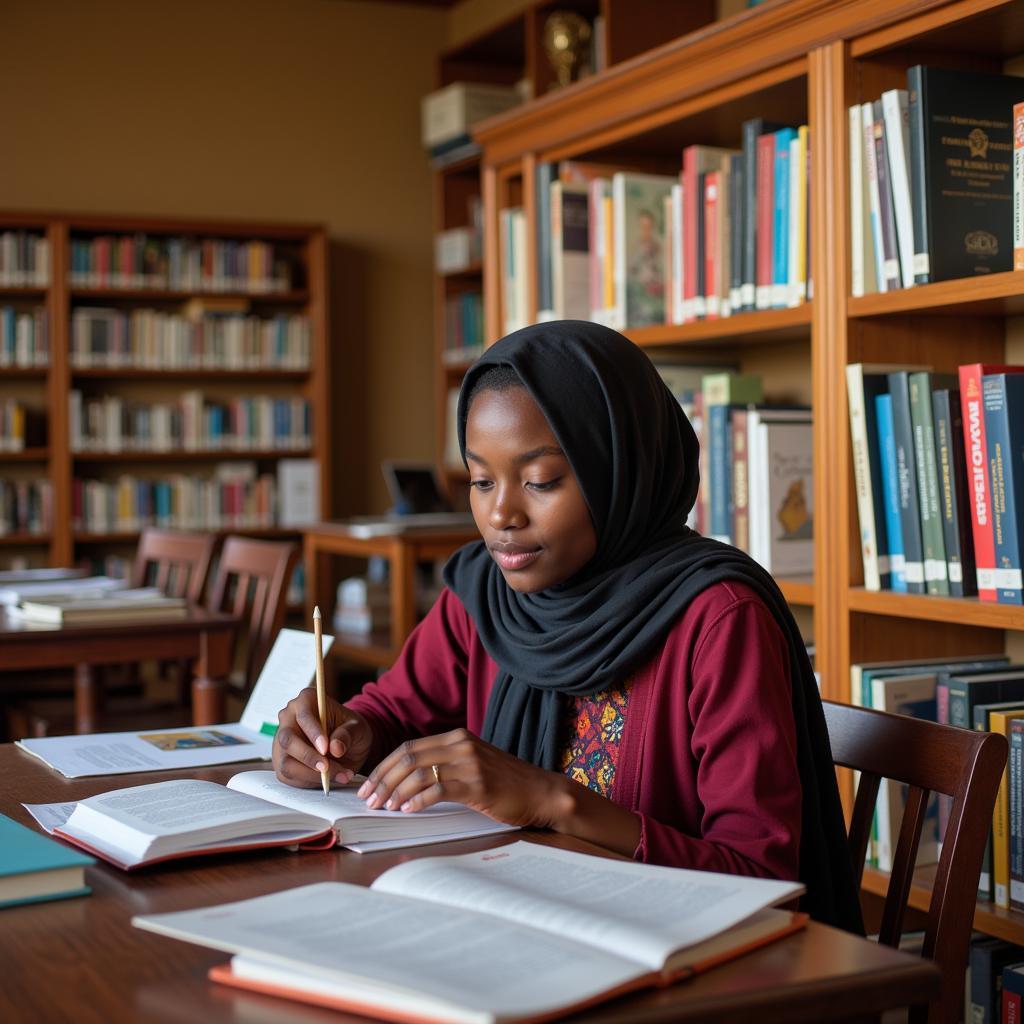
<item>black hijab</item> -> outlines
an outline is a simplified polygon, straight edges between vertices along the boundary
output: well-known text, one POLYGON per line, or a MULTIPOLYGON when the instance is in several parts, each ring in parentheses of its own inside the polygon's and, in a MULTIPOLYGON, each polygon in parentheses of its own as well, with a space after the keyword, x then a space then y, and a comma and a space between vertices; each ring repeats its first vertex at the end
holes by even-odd
POLYGON ((698 442, 692 426, 642 350, 613 330, 583 320, 539 324, 511 334, 489 349, 466 374, 458 401, 458 437, 464 459, 469 395, 478 376, 497 364, 511 367, 546 417, 576 476, 596 529, 597 548, 593 559, 573 578, 539 593, 518 593, 508 586, 482 541, 458 550, 445 567, 445 581, 468 609, 484 647, 500 668, 485 715, 482 739, 548 770, 556 768, 561 713, 565 696, 591 695, 620 684, 655 653, 692 600, 715 582, 734 579, 753 589, 767 605, 788 640, 799 772, 803 791, 800 878, 808 890, 802 905, 816 920, 863 932, 823 711, 806 650, 790 609, 771 576, 742 551, 695 534, 684 525, 698 493, 698 442))

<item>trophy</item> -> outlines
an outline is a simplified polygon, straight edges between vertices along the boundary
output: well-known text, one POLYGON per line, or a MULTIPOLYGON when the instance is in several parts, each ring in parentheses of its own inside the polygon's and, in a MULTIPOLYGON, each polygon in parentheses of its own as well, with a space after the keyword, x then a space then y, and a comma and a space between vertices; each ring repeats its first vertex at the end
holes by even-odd
POLYGON ((556 76, 556 84, 551 88, 559 88, 570 84, 578 78, 583 68, 589 66, 590 56, 591 26, 582 16, 572 11, 555 10, 546 18, 543 31, 544 48, 556 76))

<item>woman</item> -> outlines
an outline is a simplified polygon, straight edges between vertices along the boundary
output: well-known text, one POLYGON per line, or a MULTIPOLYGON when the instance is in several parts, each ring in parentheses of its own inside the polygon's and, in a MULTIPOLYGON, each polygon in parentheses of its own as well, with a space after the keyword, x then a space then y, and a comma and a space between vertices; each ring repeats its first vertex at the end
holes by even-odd
POLYGON ((823 714, 806 652, 788 607, 770 576, 740 551, 694 534, 683 525, 698 491, 698 443, 691 425, 643 352, 616 332, 587 322, 566 321, 529 327, 498 342, 466 373, 458 405, 459 440, 471 477, 471 507, 483 540, 457 551, 445 568, 446 591, 407 641, 396 665, 345 705, 330 705, 327 738, 321 734, 313 690, 304 691, 282 711, 273 760, 280 779, 298 786, 317 786, 322 764, 342 783, 359 770, 371 770, 359 793, 370 806, 415 812, 442 799, 458 801, 502 821, 566 832, 646 862, 804 881, 804 907, 818 920, 860 931, 861 923, 823 714))

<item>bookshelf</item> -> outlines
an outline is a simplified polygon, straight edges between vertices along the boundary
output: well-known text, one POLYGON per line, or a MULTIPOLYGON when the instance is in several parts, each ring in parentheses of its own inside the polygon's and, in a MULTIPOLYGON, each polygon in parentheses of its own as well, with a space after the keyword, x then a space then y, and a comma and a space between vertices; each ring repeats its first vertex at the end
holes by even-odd
MULTIPOLYGON (((0 232, 27 232, 47 239, 49 269, 45 285, 0 285, 0 305, 24 314, 39 306, 47 312, 50 356, 45 366, 0 366, 0 399, 11 397, 47 411, 47 445, 0 452, 0 477, 16 479, 42 478, 52 492, 52 525, 43 533, 10 532, 0 536, 0 564, 20 555, 32 564, 65 565, 110 554, 128 555, 138 540, 138 530, 82 529, 73 524, 72 503, 76 477, 111 483, 126 472, 147 481, 178 473, 206 479, 224 463, 254 463, 259 474, 274 474, 281 457, 312 458, 320 475, 320 518, 329 518, 331 507, 329 356, 326 281, 326 236, 321 226, 220 220, 81 215, 64 213, 0 213, 0 232), (114 396, 128 406, 172 405, 190 389, 231 411, 255 396, 269 397, 275 416, 284 400, 308 402, 309 427, 300 444, 284 447, 275 420, 273 445, 242 440, 239 447, 205 448, 163 444, 168 450, 132 449, 86 450, 73 446, 69 408, 73 391, 97 402, 114 396), (76 335, 75 315, 82 311, 123 321, 123 337, 138 347, 113 355, 81 354, 94 343, 76 335), (234 330, 232 348, 218 331, 234 330), (87 249, 94 261, 87 270, 81 260, 87 249)), ((211 531, 299 539, 302 531, 272 524, 211 531)))
MULTIPOLYGON (((589 20, 604 19, 603 47, 598 59, 606 66, 612 66, 714 20, 715 0, 699 0, 684 4, 666 4, 653 0, 541 0, 529 4, 514 16, 444 52, 438 60, 436 88, 463 81, 511 85, 522 82, 530 96, 541 97, 551 94, 555 76, 543 52, 544 20, 552 10, 573 10, 589 20)), ((483 259, 453 273, 434 273, 435 435, 440 471, 456 504, 468 505, 468 478, 463 466, 445 455, 450 452, 449 394, 457 388, 473 359, 445 360, 447 303, 465 293, 485 294, 483 259)), ((436 232, 469 225, 468 203, 483 196, 479 159, 473 156, 437 169, 434 178, 434 222, 436 232)))
MULTIPOLYGON (((742 121, 757 116, 790 124, 808 123, 810 131, 810 269, 814 295, 797 308, 737 314, 727 319, 626 330, 626 334, 653 354, 675 353, 690 359, 725 355, 745 371, 762 373, 767 396, 796 392, 814 409, 815 576, 779 581, 800 622, 812 627, 824 697, 847 702, 852 662, 1001 651, 1024 659, 1024 609, 965 600, 864 590, 846 396, 845 366, 857 362, 926 362, 942 372, 967 362, 1024 363, 1024 274, 996 273, 983 279, 949 281, 856 298, 850 297, 848 107, 905 83, 905 69, 916 63, 999 71, 1024 52, 1024 1, 1016 0, 931 0, 832 2, 821 0, 770 1, 626 60, 587 80, 486 121, 473 131, 482 148, 481 188, 484 204, 484 287, 486 340, 493 341, 502 334, 503 308, 499 210, 521 202, 526 209, 528 264, 535 252, 533 199, 536 168, 542 162, 572 159, 646 167, 661 173, 679 174, 681 149, 691 144, 739 147, 742 121)), ((979 903, 975 928, 1024 944, 1024 915, 979 903)), ((926 906, 932 882, 924 869, 911 892, 914 906, 926 906)), ((868 869, 864 889, 879 893, 887 877, 868 869)), ((527 310, 537 314, 534 269, 530 269, 527 310)), ((843 803, 852 806, 852 779, 841 773, 843 803)))

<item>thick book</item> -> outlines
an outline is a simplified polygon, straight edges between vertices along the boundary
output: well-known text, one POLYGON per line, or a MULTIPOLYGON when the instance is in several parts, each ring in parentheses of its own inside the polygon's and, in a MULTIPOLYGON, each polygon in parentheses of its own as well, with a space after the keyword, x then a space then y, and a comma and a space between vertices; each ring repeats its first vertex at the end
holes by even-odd
POLYGON ((959 389, 939 388, 932 394, 936 454, 939 483, 939 496, 946 554, 950 594, 955 597, 972 596, 977 593, 973 540, 970 525, 970 511, 967 490, 967 471, 963 440, 963 429, 959 389))
POLYGON ((775 132, 775 145, 773 183, 773 234, 771 308, 783 308, 789 306, 789 248, 793 241, 790 236, 790 203, 791 199, 790 178, 792 171, 790 160, 790 147, 793 140, 797 138, 796 128, 788 127, 775 132))
POLYGON ((165 596, 159 589, 149 587, 114 591, 110 595, 88 598, 39 597, 33 600, 24 600, 8 608, 8 614, 13 618, 27 621, 68 626, 184 618, 188 611, 187 602, 182 598, 165 596))
POLYGON ((502 848, 459 856, 413 860, 384 872, 370 887, 327 882, 220 906, 132 918, 138 928, 236 955, 230 967, 215 967, 210 976, 219 982, 390 1020, 492 1024, 550 1019, 636 989, 673 983, 801 928, 805 917, 772 907, 801 893, 799 884, 616 861, 519 842, 502 848), (358 939, 340 957, 332 936, 341 920, 358 939), (418 955, 411 959, 400 951, 415 935, 418 955))
POLYGON ((908 86, 917 96, 918 115, 914 120, 915 135, 910 146, 917 152, 923 179, 916 201, 922 208, 922 240, 915 239, 915 278, 920 281, 939 281, 1011 270, 1013 263, 1012 111, 1014 104, 1024 99, 1024 78, 918 65, 908 71, 908 86))
POLYGON ((991 506, 995 561, 994 578, 997 602, 1006 604, 1024 605, 1024 583, 1022 577, 1024 550, 1024 430, 1024 376, 1017 374, 996 374, 984 377, 982 390, 989 461, 988 466, 992 497, 991 506))
POLYGON ((73 897, 88 894, 92 890, 85 884, 84 867, 94 863, 93 858, 68 849, 64 846, 0 814, 0 907, 73 897))
POLYGON ((330 794, 287 786, 270 771, 248 771, 233 776, 226 785, 195 779, 172 780, 101 793, 70 805, 34 805, 28 810, 56 835, 126 871, 172 859, 258 848, 303 844, 325 849, 336 844, 361 852, 397 845, 412 845, 509 831, 515 829, 459 804, 443 801, 415 814, 386 810, 369 810, 356 793, 359 781, 331 789, 330 794), (70 811, 63 822, 58 815, 70 811))
POLYGON ((692 145, 683 149, 681 179, 683 190, 683 269, 684 320, 688 322, 702 317, 705 309, 704 292, 701 281, 704 275, 703 257, 704 237, 704 188, 701 179, 706 173, 727 168, 734 151, 718 147, 692 145))
POLYGON ((586 185, 567 185, 560 181, 553 181, 549 191, 550 213, 550 241, 549 245, 551 304, 540 308, 550 310, 554 319, 587 319, 590 309, 589 254, 589 199, 586 185))
POLYGON ((1024 366, 977 364, 968 364, 959 366, 960 389, 965 453, 968 476, 969 501, 979 599, 985 601, 996 602, 994 537, 991 518, 991 484, 988 468, 988 450, 982 388, 984 376, 1002 373, 1023 373, 1024 366))
POLYGON ((876 396, 875 400, 886 531, 889 550, 891 590, 902 593, 907 591, 902 533, 899 510, 899 491, 891 396, 886 392, 876 396))
POLYGON ((927 593, 945 596, 950 595, 941 509, 939 502, 939 487, 935 443, 931 387, 955 385, 957 379, 936 376, 927 371, 919 371, 908 375, 908 394, 910 406, 914 454, 918 480, 918 494, 923 542, 925 579, 927 593))

